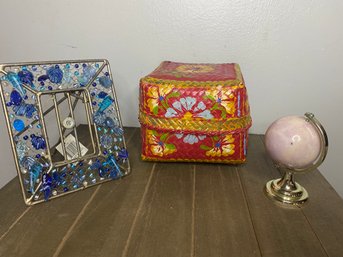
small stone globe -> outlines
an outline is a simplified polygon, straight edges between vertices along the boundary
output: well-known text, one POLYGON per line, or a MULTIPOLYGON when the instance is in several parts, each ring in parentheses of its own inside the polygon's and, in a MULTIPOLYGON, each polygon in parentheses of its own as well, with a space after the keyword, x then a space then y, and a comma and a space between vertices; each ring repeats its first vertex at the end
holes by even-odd
POLYGON ((324 160, 326 156, 328 148, 328 140, 325 130, 312 113, 306 113, 305 116, 287 116, 277 120, 270 125, 265 134, 265 146, 266 150, 278 169, 284 172, 283 178, 271 180, 265 185, 265 194, 271 199, 285 204, 298 205, 305 203, 308 198, 308 193, 301 185, 295 182, 293 173, 303 172, 312 170, 319 166, 324 160))
POLYGON ((287 116, 277 120, 270 125, 265 135, 265 145, 267 152, 274 162, 290 169, 305 169, 313 164, 319 156, 321 151, 321 141, 319 133, 313 124, 309 122, 307 118, 303 116, 287 116))

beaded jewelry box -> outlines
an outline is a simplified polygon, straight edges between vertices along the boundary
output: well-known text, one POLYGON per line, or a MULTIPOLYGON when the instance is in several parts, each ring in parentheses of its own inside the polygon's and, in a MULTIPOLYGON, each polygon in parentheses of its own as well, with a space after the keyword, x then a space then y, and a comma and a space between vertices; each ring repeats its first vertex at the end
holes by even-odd
POLYGON ((247 152, 248 129, 251 125, 251 120, 247 94, 242 75, 238 64, 200 64, 180 63, 165 61, 154 71, 140 80, 140 92, 139 119, 141 124, 142 148, 142 160, 169 161, 213 162, 232 163, 241 163, 245 161, 247 152))
POLYGON ((23 196, 26 204, 30 205, 38 203, 89 187, 107 181, 123 177, 129 173, 130 169, 121 120, 111 73, 108 60, 82 60, 47 62, 4 64, 0 65, 0 84, 1 96, 11 144, 23 196))

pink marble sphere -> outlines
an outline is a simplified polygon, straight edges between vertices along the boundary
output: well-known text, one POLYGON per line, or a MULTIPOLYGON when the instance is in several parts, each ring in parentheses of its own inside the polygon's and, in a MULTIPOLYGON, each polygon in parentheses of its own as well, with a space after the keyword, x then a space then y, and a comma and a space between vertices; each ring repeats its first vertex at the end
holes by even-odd
POLYGON ((318 157, 321 151, 320 138, 319 134, 314 126, 310 122, 306 121, 306 118, 302 116, 286 116, 273 122, 267 130, 265 136, 265 145, 267 152, 273 160, 274 162, 282 164, 289 168, 302 169, 310 166, 318 157))

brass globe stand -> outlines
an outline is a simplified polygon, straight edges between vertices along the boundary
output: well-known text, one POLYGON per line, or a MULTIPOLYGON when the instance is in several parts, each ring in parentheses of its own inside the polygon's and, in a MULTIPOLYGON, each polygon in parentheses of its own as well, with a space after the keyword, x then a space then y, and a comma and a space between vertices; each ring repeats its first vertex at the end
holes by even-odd
POLYGON ((275 163, 276 168, 277 168, 284 173, 283 177, 278 179, 272 180, 266 183, 264 191, 268 197, 274 201, 289 205, 301 205, 308 200, 308 194, 304 187, 294 181, 294 173, 301 173, 311 171, 317 168, 325 159, 327 154, 328 148, 328 139, 325 130, 318 120, 314 116, 312 113, 305 113, 306 121, 311 123, 316 129, 320 138, 321 150, 319 155, 315 162, 310 166, 303 169, 298 169, 286 167, 279 163, 275 163))
POLYGON ((265 187, 265 191, 267 196, 272 199, 286 204, 296 205, 300 205, 306 202, 308 198, 308 194, 305 188, 301 186, 301 185, 294 181, 294 175, 291 171, 286 171, 283 177, 279 179, 272 180, 268 182, 265 187))

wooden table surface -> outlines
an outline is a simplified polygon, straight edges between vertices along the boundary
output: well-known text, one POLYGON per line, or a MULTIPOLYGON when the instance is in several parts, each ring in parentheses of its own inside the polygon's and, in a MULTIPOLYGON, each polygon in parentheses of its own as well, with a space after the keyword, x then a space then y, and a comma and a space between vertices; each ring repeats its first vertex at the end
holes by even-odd
POLYGON ((310 201, 301 208, 282 208, 266 198, 262 190, 265 183, 269 180, 281 176, 264 152, 262 136, 250 135, 248 163, 239 166, 184 163, 162 163, 144 162, 140 160, 140 133, 138 128, 126 128, 126 136, 132 169, 132 174, 122 179, 110 182, 31 207, 25 207, 17 178, 0 190, 0 256, 46 257, 51 256, 71 257, 110 256, 169 257, 271 256, 304 256, 308 257, 323 256, 343 256, 343 201, 318 171, 296 176, 296 180, 306 188, 310 195, 310 201))

